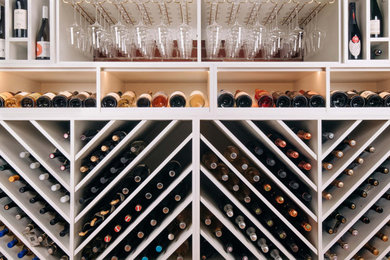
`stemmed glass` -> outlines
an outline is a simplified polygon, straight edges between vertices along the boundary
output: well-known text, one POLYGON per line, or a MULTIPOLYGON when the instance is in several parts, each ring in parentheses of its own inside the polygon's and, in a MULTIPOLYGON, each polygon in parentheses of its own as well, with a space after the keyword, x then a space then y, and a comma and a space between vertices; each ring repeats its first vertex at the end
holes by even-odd
POLYGON ((283 40, 284 34, 283 30, 280 29, 278 23, 278 10, 275 10, 275 17, 274 15, 275 24, 274 28, 271 29, 270 34, 270 56, 273 58, 281 58, 282 56, 283 40))
POLYGON ((73 21, 72 25, 68 26, 67 30, 67 34, 68 42, 72 47, 77 48, 78 46, 78 42, 80 30, 80 26, 77 22, 76 12, 77 4, 81 3, 80 2, 79 0, 73 0, 69 3, 71 3, 73 7, 73 21))
MULTIPOLYGON (((232 27, 230 29, 230 36, 227 40, 227 57, 232 58, 239 58, 240 56, 240 52, 244 47, 244 36, 245 38, 244 32, 245 28, 241 25, 239 24, 237 18, 238 14, 237 10, 236 13, 234 17, 234 23, 232 27)), ((239 0, 235 0, 234 4, 238 9, 239 0)), ((235 10, 234 7, 233 10, 235 10)))
POLYGON ((326 32, 318 28, 318 11, 316 11, 314 19, 315 19, 314 24, 314 28, 310 35, 311 45, 312 50, 313 52, 317 52, 324 47, 324 40, 326 36, 326 32))
POLYGON ((265 43, 266 27, 261 23, 260 19, 260 2, 256 2, 256 6, 255 7, 256 13, 255 24, 252 26, 251 31, 251 35, 248 35, 251 37, 248 43, 248 58, 250 59, 254 59, 257 57, 264 57, 264 47, 265 43))
POLYGON ((216 22, 217 10, 216 8, 218 3, 218 0, 214 0, 211 4, 211 24, 207 26, 206 31, 206 52, 209 59, 214 59, 218 57, 219 52, 221 45, 222 26, 220 25, 216 22), (215 16, 214 14, 215 11, 215 16))
POLYGON ((103 29, 101 25, 98 21, 98 5, 101 0, 90 0, 95 6, 95 20, 93 24, 88 27, 88 32, 92 48, 94 52, 98 51, 101 47, 100 39, 100 35, 103 29))
POLYGON ((299 15, 298 8, 295 8, 295 26, 291 32, 290 33, 290 39, 292 40, 291 45, 291 58, 301 58, 303 57, 304 43, 304 39, 305 31, 299 27, 299 15))
POLYGON ((144 58, 151 58, 152 56, 153 44, 151 40, 149 38, 150 29, 148 28, 150 27, 145 24, 147 14, 145 9, 140 1, 136 1, 140 11, 140 16, 141 16, 138 23, 134 28, 135 32, 135 46, 136 48, 141 54, 144 58))
POLYGON ((126 33, 126 27, 122 22, 122 10, 121 3, 125 1, 122 0, 115 0, 114 5, 115 3, 118 13, 117 18, 117 22, 110 27, 112 38, 112 40, 116 54, 115 56, 119 56, 123 50, 123 45, 122 47, 124 34, 126 33))
POLYGON ((162 58, 165 59, 170 58, 172 52, 172 48, 173 42, 171 38, 171 33, 167 25, 168 23, 166 16, 164 15, 166 12, 166 8, 164 4, 164 0, 159 0, 158 3, 160 7, 161 13, 161 21, 159 25, 157 26, 156 31, 156 41, 157 47, 162 58))
POLYGON ((191 54, 192 44, 192 39, 190 34, 191 30, 190 26, 187 23, 186 14, 188 13, 187 10, 186 0, 181 0, 180 3, 181 8, 182 12, 182 23, 179 27, 178 45, 179 53, 180 58, 185 59, 189 59, 191 54))

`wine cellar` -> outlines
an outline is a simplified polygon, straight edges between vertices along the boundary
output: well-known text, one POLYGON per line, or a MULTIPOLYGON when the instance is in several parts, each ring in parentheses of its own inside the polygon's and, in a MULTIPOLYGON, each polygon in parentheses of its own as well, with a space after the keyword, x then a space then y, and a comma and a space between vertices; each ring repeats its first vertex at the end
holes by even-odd
POLYGON ((0 63, 0 259, 60 260, 183 259, 212 259, 383 260, 390 259, 390 113, 389 0, 383 0, 241 0, 237 1, 223 0, 0 0, 5 16, 0 17, 0 38, 4 35, 4 58, 0 63), (271 33, 263 36, 272 40, 276 33, 289 34, 304 30, 304 52, 287 49, 286 44, 275 54, 270 43, 258 46, 251 41, 265 30, 271 33), (349 14, 351 3, 355 3, 357 21, 361 32, 361 59, 350 59, 349 54, 349 14), (41 31, 42 6, 48 6, 49 59, 39 59, 36 49, 37 38, 45 38, 41 31), (27 3, 27 37, 14 36, 14 10, 18 3, 27 3), (378 37, 370 35, 372 1, 377 2, 381 11, 382 34, 378 37), (246 39, 238 49, 231 44, 244 26, 246 39), (123 33, 121 43, 109 39, 110 31, 115 36, 123 33), (169 36, 164 44, 159 33, 165 30, 169 36), (39 97, 56 96, 49 101, 40 103, 39 97), (96 27, 101 34, 98 42, 94 38, 96 27), (297 96, 306 97, 305 105, 299 102, 297 96), (171 103, 175 94, 183 99, 171 103), (270 100, 263 101, 260 95, 270 96, 270 100), (288 98, 287 106, 278 99, 288 98), (68 36, 77 31, 77 39, 68 36))

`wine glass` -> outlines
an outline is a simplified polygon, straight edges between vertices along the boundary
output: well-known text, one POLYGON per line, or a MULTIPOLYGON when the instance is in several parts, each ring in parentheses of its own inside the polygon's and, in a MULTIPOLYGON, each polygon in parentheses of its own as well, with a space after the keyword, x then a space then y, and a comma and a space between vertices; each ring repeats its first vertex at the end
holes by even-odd
POLYGON ((312 32, 311 33, 311 42, 312 50, 313 52, 317 52, 324 47, 324 41, 326 37, 326 32, 318 28, 318 9, 315 14, 314 21, 314 28, 312 32))
MULTIPOLYGON (((227 42, 227 57, 235 59, 240 57, 240 53, 241 51, 244 47, 244 41, 245 37, 244 33, 245 29, 244 26, 240 25, 238 22, 237 18, 239 10, 237 10, 235 15, 234 18, 234 23, 232 27, 231 25, 230 32, 230 37, 228 37, 227 42)), ((235 10, 235 6, 237 6, 238 9, 239 1, 237 0, 234 3, 234 7, 231 9, 235 10)))
POLYGON ((283 56, 281 55, 283 42, 284 33, 283 30, 279 28, 278 21, 278 10, 275 11, 274 19, 275 23, 274 27, 270 32, 270 36, 269 34, 270 40, 270 56, 273 58, 280 58, 283 56))
POLYGON ((295 26, 290 33, 290 39, 292 40, 291 45, 291 58, 297 58, 301 59, 303 56, 304 43, 304 39, 305 31, 299 27, 299 15, 298 8, 295 8, 295 26))
POLYGON ((182 11, 182 23, 179 27, 178 34, 179 32, 178 38, 178 42, 179 56, 183 59, 189 59, 191 55, 192 43, 192 39, 190 34, 191 30, 190 26, 187 23, 186 15, 187 13, 187 9, 186 11, 187 6, 185 0, 181 0, 180 2, 180 6, 182 11))
POLYGON ((217 11, 216 6, 217 8, 217 1, 213 1, 211 4, 211 24, 207 26, 206 31, 206 52, 209 59, 214 59, 218 57, 219 52, 221 45, 222 26, 217 23, 216 21, 217 11), (215 15, 213 15, 214 13, 215 11, 215 15))
POLYGON ((249 49, 248 58, 253 59, 257 57, 264 57, 264 49, 266 32, 266 28, 262 23, 261 24, 259 12, 260 14, 260 3, 258 2, 257 1, 255 10, 257 12, 255 24, 252 26, 251 31, 250 39, 248 43, 248 47, 249 49))
POLYGON ((81 2, 78 0, 72 0, 71 3, 73 7, 73 23, 69 26, 68 27, 66 31, 67 31, 67 36, 68 42, 72 47, 77 48, 78 48, 78 39, 80 31, 80 26, 77 22, 76 12, 77 4, 81 2))
POLYGON ((123 37, 126 32, 126 27, 122 22, 122 10, 121 3, 125 1, 122 0, 115 0, 114 4, 116 5, 117 11, 117 22, 110 27, 112 40, 115 51, 117 55, 118 56, 122 51, 123 37))
POLYGON ((98 5, 100 0, 90 0, 95 6, 95 20, 93 24, 88 27, 88 29, 89 37, 92 48, 94 52, 99 50, 101 47, 100 39, 100 35, 103 29, 101 25, 98 21, 98 5))
POLYGON ((172 52, 172 48, 173 42, 171 38, 171 33, 167 25, 169 23, 168 22, 165 15, 163 15, 167 12, 163 0, 159 0, 158 3, 160 7, 161 13, 161 20, 160 24, 156 27, 156 44, 160 54, 163 59, 171 58, 170 57, 172 52))

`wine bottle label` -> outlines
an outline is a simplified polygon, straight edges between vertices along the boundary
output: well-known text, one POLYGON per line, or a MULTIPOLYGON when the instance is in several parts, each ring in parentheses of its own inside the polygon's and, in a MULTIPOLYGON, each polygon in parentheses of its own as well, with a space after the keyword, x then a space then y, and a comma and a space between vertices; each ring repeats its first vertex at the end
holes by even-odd
POLYGON ((56 95, 54 93, 50 92, 46 93, 42 96, 45 96, 49 98, 51 101, 56 95))
POLYGON ((385 92, 380 92, 379 95, 381 98, 385 98, 390 95, 390 92, 389 92, 383 91, 385 92))
POLYGON ((354 35, 350 41, 349 44, 349 50, 352 56, 354 56, 356 60, 360 54, 361 50, 361 42, 358 36, 356 35, 354 35))
POLYGON ((360 92, 360 96, 364 97, 362 98, 367 98, 371 95, 375 94, 375 92, 367 90, 368 91, 365 91, 361 93, 360 92))
POLYGON ((380 34, 380 20, 370 20, 370 33, 371 35, 375 35, 380 34))
POLYGON ((22 97, 26 96, 30 94, 29 92, 21 92, 16 95, 15 94, 15 98, 17 96, 22 97))
POLYGON ((50 42, 48 41, 39 41, 37 42, 36 51, 36 57, 39 58, 50 58, 50 42))
POLYGON ((138 99, 146 98, 147 99, 150 101, 152 100, 152 98, 150 94, 144 93, 145 94, 141 94, 138 99))
POLYGON ((89 92, 85 91, 81 91, 81 93, 80 91, 78 95, 82 95, 86 97, 85 98, 91 97, 90 96, 91 94, 89 92))
POLYGON ((41 95, 41 93, 35 92, 27 96, 29 97, 33 99, 33 100, 37 100, 41 95))
POLYGON ((58 95, 60 95, 64 96, 68 98, 72 96, 73 94, 71 92, 67 91, 61 91, 63 92, 59 92, 58 95))
POLYGON ((127 91, 121 96, 124 97, 125 97, 129 99, 135 99, 136 97, 136 96, 135 92, 131 91, 127 91))
POLYGON ((8 99, 9 98, 13 97, 13 95, 11 93, 7 92, 2 92, 1 94, 0 92, 0 97, 4 100, 8 99))
POLYGON ((0 58, 5 58, 5 39, 0 39, 0 58))
POLYGON ((14 12, 14 29, 27 29, 27 10, 23 9, 15 9, 14 12))

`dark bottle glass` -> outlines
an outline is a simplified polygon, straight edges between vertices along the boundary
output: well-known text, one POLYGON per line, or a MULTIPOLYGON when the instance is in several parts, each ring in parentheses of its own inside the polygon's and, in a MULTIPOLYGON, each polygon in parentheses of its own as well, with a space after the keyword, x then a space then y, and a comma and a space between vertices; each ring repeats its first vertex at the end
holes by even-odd
POLYGON ((331 94, 331 99, 330 101, 331 107, 346 107, 348 103, 348 96, 345 92, 336 90, 332 90, 330 94, 331 94))
POLYGON ((27 37, 27 29, 28 25, 27 18, 27 0, 16 0, 14 5, 13 16, 14 14, 13 25, 13 37, 22 38, 27 37))
POLYGON ((255 98, 258 104, 258 107, 274 107, 274 103, 272 95, 266 90, 256 89, 255 92, 255 98))
POLYGON ((377 1, 378 0, 370 0, 370 36, 373 37, 383 37, 383 33, 384 29, 383 24, 384 24, 383 19, 383 17, 378 4, 377 1))
POLYGON ((122 94, 121 92, 110 92, 103 98, 101 103, 102 107, 117 107, 119 101, 122 94))
POLYGON ((351 2, 350 4, 349 2, 349 16, 348 37, 348 41, 349 59, 352 60, 362 59, 363 40, 362 37, 360 30, 357 23, 356 14, 356 4, 355 2, 351 2))
POLYGON ((383 106, 386 107, 390 107, 390 92, 384 91, 380 92, 377 94, 382 98, 383 102, 383 106))
POLYGON ((251 107, 253 102, 251 96, 245 92, 240 90, 237 90, 234 97, 235 101, 236 107, 251 107))
POLYGON ((98 129, 91 129, 86 131, 80 136, 80 140, 83 141, 88 141, 92 139, 99 131, 98 129))
POLYGON ((286 91, 286 94, 291 98, 292 102, 292 107, 308 107, 308 99, 298 91, 286 91))
POLYGON ((220 90, 219 94, 218 92, 217 104, 218 102, 218 107, 234 107, 234 101, 235 103, 234 97, 232 93, 226 90, 220 90))
POLYGON ((348 97, 348 106, 351 107, 364 107, 365 105, 365 99, 358 94, 357 92, 353 91, 350 90, 345 92, 348 97))
POLYGON ((36 101, 36 106, 39 107, 52 107, 53 105, 53 98, 57 95, 52 92, 48 92, 38 97, 38 99, 36 101))
POLYGON ((93 94, 86 98, 83 102, 83 106, 86 107, 96 107, 96 93, 93 94))
POLYGON ((78 94, 78 92, 76 91, 72 93, 73 92, 67 91, 63 91, 61 92, 60 92, 54 97, 52 101, 53 105, 53 107, 68 107, 68 102, 71 97, 78 94))
POLYGON ((152 103, 152 97, 150 93, 143 93, 145 94, 141 94, 137 99, 136 103, 137 107, 151 107, 152 103))
POLYGON ((272 96, 276 107, 291 107, 291 98, 284 93, 280 91, 276 91, 272 93, 272 96))
POLYGON ((180 91, 176 91, 172 93, 169 98, 169 103, 170 107, 185 107, 186 105, 186 97, 184 93, 180 91))
POLYGON ((367 90, 359 93, 359 95, 363 97, 365 100, 365 106, 368 107, 381 107, 383 106, 383 102, 381 97, 376 93, 372 91, 367 90))
POLYGON ((36 59, 39 60, 50 60, 50 40, 49 19, 49 11, 48 6, 42 6, 42 19, 41 26, 38 32, 36 40, 36 59))
POLYGON ((312 91, 306 91, 301 90, 300 93, 304 95, 308 100, 309 107, 325 107, 325 101, 324 97, 319 94, 319 93, 312 91))
POLYGON ((87 98, 91 96, 92 93, 85 91, 81 91, 76 95, 71 98, 70 97, 69 103, 69 107, 83 107, 84 102, 87 98))

